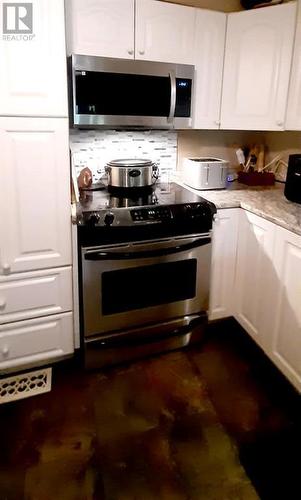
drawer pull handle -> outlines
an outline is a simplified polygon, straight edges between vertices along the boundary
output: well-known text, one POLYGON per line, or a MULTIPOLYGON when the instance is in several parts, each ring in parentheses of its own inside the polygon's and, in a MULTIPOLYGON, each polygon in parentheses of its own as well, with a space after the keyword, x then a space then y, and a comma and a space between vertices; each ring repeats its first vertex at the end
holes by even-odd
POLYGON ((4 309, 6 305, 6 300, 4 298, 0 298, 0 309, 4 309))
POLYGON ((8 263, 4 263, 3 266, 3 270, 5 273, 9 273, 11 269, 10 265, 8 263))
POLYGON ((2 349, 2 353, 4 357, 7 357, 9 353, 9 349, 8 346, 4 346, 2 349))

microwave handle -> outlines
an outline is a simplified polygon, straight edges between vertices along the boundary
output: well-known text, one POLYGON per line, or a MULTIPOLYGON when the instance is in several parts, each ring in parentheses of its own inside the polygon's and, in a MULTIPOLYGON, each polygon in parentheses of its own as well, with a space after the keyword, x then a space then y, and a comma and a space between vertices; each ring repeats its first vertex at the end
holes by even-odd
POLYGON ((176 76, 174 71, 170 71, 169 73, 171 89, 170 104, 170 108, 169 115, 167 119, 168 122, 171 123, 173 122, 175 116, 176 100, 176 76))
POLYGON ((179 245, 174 247, 132 252, 112 252, 98 251, 86 253, 84 256, 84 259, 90 261, 117 260, 123 260, 143 258, 156 257, 160 257, 175 254, 192 249, 206 245, 211 243, 211 237, 204 237, 198 239, 194 241, 183 245, 179 245))

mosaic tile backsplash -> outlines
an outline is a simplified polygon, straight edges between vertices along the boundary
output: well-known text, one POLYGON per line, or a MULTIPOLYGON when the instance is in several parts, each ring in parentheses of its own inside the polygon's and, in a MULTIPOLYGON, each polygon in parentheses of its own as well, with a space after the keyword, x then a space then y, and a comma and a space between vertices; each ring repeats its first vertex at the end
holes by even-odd
POLYGON ((107 162, 114 159, 125 158, 141 158, 150 159, 158 165, 161 178, 165 176, 170 177, 176 171, 177 155, 177 132, 173 131, 124 131, 102 130, 70 130, 70 148, 72 153, 73 163, 75 167, 77 175, 84 166, 89 167, 93 174, 93 182, 97 181, 104 172, 104 168, 107 162))

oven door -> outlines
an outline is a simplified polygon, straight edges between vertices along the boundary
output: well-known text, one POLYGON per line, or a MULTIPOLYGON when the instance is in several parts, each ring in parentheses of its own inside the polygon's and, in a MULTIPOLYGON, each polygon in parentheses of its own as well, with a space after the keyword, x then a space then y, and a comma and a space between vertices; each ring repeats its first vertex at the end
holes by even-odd
POLYGON ((119 245, 88 248, 82 248, 82 288, 84 337, 91 337, 110 332, 132 328, 195 314, 207 311, 208 305, 211 252, 211 234, 201 234, 188 237, 180 237, 154 241, 128 243, 119 245))

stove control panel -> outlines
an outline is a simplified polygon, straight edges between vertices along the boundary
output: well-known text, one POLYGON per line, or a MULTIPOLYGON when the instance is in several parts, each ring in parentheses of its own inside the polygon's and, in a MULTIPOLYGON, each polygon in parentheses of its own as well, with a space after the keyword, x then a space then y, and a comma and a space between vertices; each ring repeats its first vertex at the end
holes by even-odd
POLYGON ((134 222, 151 221, 170 221, 173 217, 170 207, 165 207, 152 207, 148 208, 136 209, 131 210, 131 217, 134 222))

